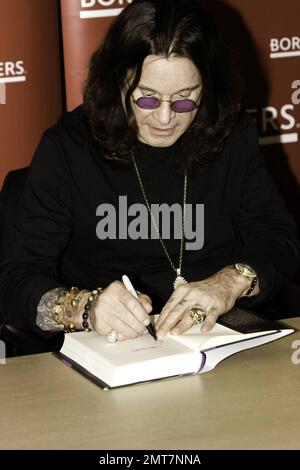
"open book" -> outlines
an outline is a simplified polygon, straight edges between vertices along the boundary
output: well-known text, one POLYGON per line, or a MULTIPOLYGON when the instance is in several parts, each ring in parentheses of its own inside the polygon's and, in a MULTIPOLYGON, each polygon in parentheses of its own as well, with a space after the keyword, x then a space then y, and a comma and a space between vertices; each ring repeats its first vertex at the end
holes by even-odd
POLYGON ((211 332, 203 335, 200 331, 200 325, 195 325, 185 333, 177 336, 169 335, 161 341, 155 341, 148 333, 135 339, 113 343, 108 343, 105 337, 101 337, 95 332, 78 332, 65 335, 64 343, 58 355, 62 359, 101 386, 106 389, 163 378, 205 372, 211 370, 221 361, 232 354, 270 342, 293 332, 293 329, 281 328, 281 324, 277 323, 271 324, 250 312, 236 307, 221 317, 211 332), (231 329, 232 324, 236 324, 231 329))

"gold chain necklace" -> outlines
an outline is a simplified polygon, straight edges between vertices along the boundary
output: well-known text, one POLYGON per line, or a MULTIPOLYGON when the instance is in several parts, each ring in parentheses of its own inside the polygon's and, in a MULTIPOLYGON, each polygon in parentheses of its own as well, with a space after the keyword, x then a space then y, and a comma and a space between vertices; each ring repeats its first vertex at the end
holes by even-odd
POLYGON ((180 245, 179 267, 176 268, 170 256, 162 239, 154 217, 152 213, 151 209, 141 178, 140 173, 138 169, 133 151, 132 152, 132 156, 135 169, 140 186, 146 206, 153 222, 154 226, 159 238, 160 242, 165 254, 169 261, 172 268, 176 272, 176 277, 173 284, 175 290, 179 285, 187 283, 186 279, 181 275, 182 265, 183 252, 184 240, 185 236, 184 233, 185 211, 186 202, 187 186, 187 172, 185 172, 184 181, 183 209, 182 218, 182 235, 180 245))

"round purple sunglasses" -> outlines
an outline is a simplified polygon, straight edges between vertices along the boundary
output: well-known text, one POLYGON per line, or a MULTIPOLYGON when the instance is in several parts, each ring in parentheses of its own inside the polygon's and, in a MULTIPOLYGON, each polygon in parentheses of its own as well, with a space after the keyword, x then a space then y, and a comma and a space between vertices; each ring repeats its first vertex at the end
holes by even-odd
POLYGON ((179 113, 183 113, 190 112, 196 109, 200 105, 197 105, 195 101, 189 99, 185 99, 173 101, 169 100, 162 100, 156 97, 141 97, 136 100, 134 98, 133 100, 135 104, 142 109, 147 109, 147 110, 160 108, 162 102, 171 102, 171 108, 174 112, 179 113))

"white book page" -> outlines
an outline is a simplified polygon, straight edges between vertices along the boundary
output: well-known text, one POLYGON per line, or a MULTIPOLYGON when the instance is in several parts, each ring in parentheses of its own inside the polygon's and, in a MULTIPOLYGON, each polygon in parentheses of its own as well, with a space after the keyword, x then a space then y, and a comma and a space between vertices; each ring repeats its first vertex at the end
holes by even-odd
MULTIPOLYGON (((204 350, 211 347, 223 345, 236 342, 247 339, 252 338, 258 337, 266 334, 266 331, 244 334, 231 329, 220 324, 216 324, 210 332, 206 333, 201 333, 201 325, 196 325, 191 328, 187 331, 181 335, 170 335, 177 341, 189 347, 194 350, 204 350)), ((275 331, 277 330, 271 330, 268 332, 275 331)))
POLYGON ((129 361, 131 364, 144 362, 150 359, 161 358, 161 356, 171 356, 175 354, 187 353, 191 352, 190 347, 184 344, 180 344, 171 337, 169 337, 165 340, 161 341, 155 341, 149 334, 130 340, 113 343, 109 343, 105 337, 100 336, 95 332, 80 332, 67 335, 61 352, 67 355, 82 352, 82 353, 95 354, 95 357, 104 357, 109 364, 117 366, 127 365, 129 361))
POLYGON ((224 359, 238 352, 246 349, 250 349, 273 341, 287 335, 291 334, 295 330, 291 329, 284 329, 282 330, 274 331, 273 333, 267 332, 259 337, 254 337, 247 340, 249 341, 241 341, 236 344, 229 344, 222 347, 209 349, 205 352, 206 360, 203 368, 201 372, 206 372, 212 369, 220 362, 224 359))

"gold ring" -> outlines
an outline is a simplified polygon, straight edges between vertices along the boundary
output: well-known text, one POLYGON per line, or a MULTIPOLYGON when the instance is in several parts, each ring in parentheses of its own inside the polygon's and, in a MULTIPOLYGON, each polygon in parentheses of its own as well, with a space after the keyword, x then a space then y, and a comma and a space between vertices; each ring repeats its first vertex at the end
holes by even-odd
POLYGON ((196 305, 189 310, 189 315, 195 325, 196 324, 203 323, 207 315, 207 310, 204 308, 198 305, 196 305))

